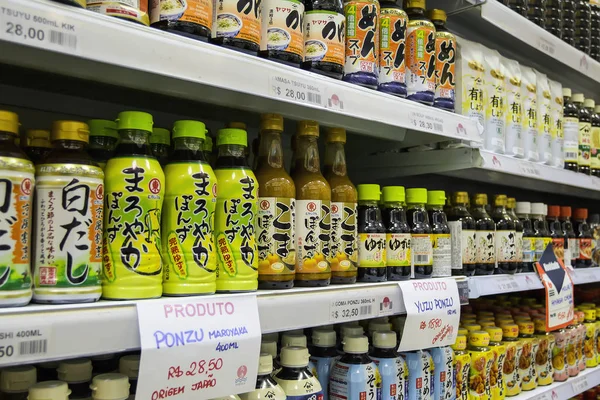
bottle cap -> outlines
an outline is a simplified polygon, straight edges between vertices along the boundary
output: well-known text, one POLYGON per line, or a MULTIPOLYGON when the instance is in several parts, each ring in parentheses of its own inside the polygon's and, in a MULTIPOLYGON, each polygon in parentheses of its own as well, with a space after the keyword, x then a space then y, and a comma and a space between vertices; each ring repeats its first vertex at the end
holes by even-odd
POLYGON ((395 348, 397 345, 397 337, 396 332, 390 330, 386 331, 378 331, 374 332, 373 337, 373 346, 377 348, 385 348, 383 349, 395 348))
POLYGON ((546 330, 546 323, 544 319, 539 318, 535 318, 533 322, 534 322, 534 326, 535 332, 541 333, 544 332, 545 334, 546 330))
POLYGON ((571 97, 572 95, 571 89, 563 87, 562 90, 563 97, 571 97))
POLYGON ((504 206, 504 208, 507 204, 507 196, 503 194, 496 194, 498 195, 494 195, 494 205, 497 206, 504 206))
POLYGON ((587 219, 588 215, 588 209, 586 208, 576 208, 574 211, 574 218, 579 220, 583 219, 587 219))
POLYGON ((122 356, 119 361, 119 373, 126 375, 129 378, 137 378, 139 373, 140 359, 140 355, 134 355, 130 355, 122 356))
POLYGON ((264 375, 271 374, 273 370, 273 358, 270 354, 262 353, 261 352, 259 359, 258 374, 260 375, 264 375))
POLYGON ((41 129, 32 129, 26 131, 27 144, 31 147, 40 147, 51 148, 50 137, 50 131, 41 129))
POLYGON ((446 196, 445 195, 445 191, 437 190, 433 190, 431 191, 427 191, 427 204, 430 205, 441 205, 441 206, 445 205, 446 196))
POLYGON ((459 191, 461 192, 454 192, 452 196, 452 203, 455 204, 468 204, 469 202, 468 193, 463 191, 459 191))
POLYGON ((153 128, 152 132, 150 136, 149 141, 151 144, 161 144, 170 145, 170 138, 171 134, 170 134, 169 130, 168 130, 164 128, 153 128))
POLYGON ((69 140, 78 141, 86 143, 89 143, 89 128, 86 123, 75 121, 54 121, 52 128, 51 141, 53 142, 59 140, 69 140))
POLYGON ((558 217, 560 214, 560 207, 557 205, 549 205, 548 207, 547 216, 552 217, 558 217))
POLYGON ((228 145, 238 145, 247 147, 247 134, 245 130, 233 128, 226 128, 222 129, 219 129, 217 135, 217 146, 228 145))
POLYGON ((490 341, 490 335, 485 331, 472 331, 474 332, 470 332, 468 340, 469 344, 475 346, 488 346, 490 341))
POLYGON ((28 400, 67 400, 71 392, 66 382, 58 381, 44 381, 36 384, 30 387, 29 391, 28 400))
POLYGON ((213 149, 213 138, 210 136, 206 135, 205 140, 203 143, 203 152, 207 152, 212 153, 213 149))
POLYGON ((380 186, 376 184, 357 184, 358 197, 358 201, 380 201, 380 186))
POLYGON ((587 309, 583 311, 585 320, 590 320, 595 321, 596 319, 596 310, 594 309, 587 309))
POLYGON ((470 333, 474 331, 479 331, 481 330, 481 326, 479 324, 473 323, 465 323, 467 324, 463 324, 463 328, 468 329, 466 330, 470 333))
POLYGON ((465 337, 468 336, 468 330, 466 328, 460 327, 457 331, 458 335, 464 335, 465 337))
MULTIPOLYGON (((591 214, 589 217, 589 221, 587 221, 591 224, 599 224, 600 222, 600 214, 591 214)), ((594 306, 595 308, 595 305, 594 306)))
POLYGON ((341 336, 342 340, 347 336, 358 336, 363 335, 364 332, 362 327, 360 326, 342 326, 341 331, 341 336))
POLYGON ((368 327, 368 331, 371 336, 376 332, 383 331, 388 331, 392 329, 392 324, 388 322, 387 323, 385 322, 373 321, 371 322, 370 322, 368 327))
POLYGON ((24 366, 8 367, 0 370, 0 392, 9 393, 27 392, 31 386, 35 384, 37 380, 37 376, 36 367, 29 365, 22 365, 24 366))
POLYGON ((368 338, 363 335, 358 336, 346 336, 343 340, 343 349, 345 353, 356 354, 367 353, 369 346, 368 338))
POLYGON ((458 334, 460 335, 457 335, 456 341, 455 343, 451 345, 451 347, 454 351, 461 350, 465 350, 467 345, 467 339, 466 335, 458 334))
POLYGON ((576 93, 572 95, 572 101, 575 103, 583 103, 585 98, 584 99, 584 95, 581 93, 576 93))
POLYGON ((427 189, 423 188, 408 188, 410 189, 406 189, 406 197, 407 203, 412 204, 426 204, 427 202, 427 189))
POLYGON ((117 129, 117 125, 115 121, 99 119, 92 119, 87 121, 90 131, 90 136, 113 137, 111 138, 119 139, 119 137, 117 129))
MULTIPOLYGON (((282 132, 284 128, 284 123, 283 118, 280 114, 270 113, 261 114, 260 130, 271 130, 278 131, 282 132)), ((245 130, 245 128, 240 128, 245 130)))
POLYGON ((315 121, 305 120, 303 121, 298 121, 297 127, 297 131, 296 136, 314 136, 319 137, 319 124, 315 121))
POLYGON ((19 123, 17 114, 9 111, 0 110, 0 131, 10 133, 14 135, 18 136, 19 132, 19 123))
POLYGON ((503 332, 503 337, 506 338, 517 338, 519 335, 519 327, 518 325, 514 323, 507 322, 501 324, 501 328, 503 332))
POLYGON ((285 347, 281 349, 280 360, 280 364, 285 367, 306 367, 309 362, 309 353, 306 347, 295 347, 285 347))
POLYGON ((95 376, 90 387, 92 390, 92 399, 97 400, 126 400, 129 396, 129 390, 130 386, 128 376, 118 373, 107 373, 95 376))
POLYGON ((306 347, 307 343, 307 339, 305 335, 301 334, 291 333, 286 333, 282 335, 281 346, 284 347, 294 346, 301 347, 306 347))
POLYGON ((273 341, 278 342, 279 338, 279 334, 278 332, 274 332, 272 333, 268 333, 262 334, 262 338, 261 339, 263 342, 268 341, 273 341))
POLYGON ((445 23, 447 20, 447 16, 445 11, 440 9, 429 9, 427 13, 428 18, 433 21, 441 21, 445 23))
POLYGON ((516 206, 516 199, 512 197, 509 197, 507 200, 507 208, 512 209, 514 209, 516 206))
POLYGON ((586 108, 590 108, 594 109, 595 107, 595 101, 593 99, 589 99, 589 98, 584 100, 584 107, 586 108))
POLYGON ((494 316, 494 312, 490 311, 478 311, 477 314, 480 317, 484 316, 488 316, 492 317, 494 316))
POLYGON ((560 209, 560 216, 564 218, 572 217, 571 216, 571 207, 569 206, 561 206, 560 209))
POLYGON ((116 121, 118 130, 131 129, 141 130, 149 132, 152 132, 153 123, 153 119, 151 114, 143 112, 129 111, 125 111, 119 113, 116 121))
POLYGON ((496 325, 494 320, 480 320, 478 323, 483 329, 487 331, 487 329, 485 328, 491 327, 495 327, 495 325, 496 325))
POLYGON ((61 361, 57 369, 58 379, 68 383, 76 383, 89 382, 92 378, 92 364, 90 359, 81 358, 79 359, 74 359, 61 361))
POLYGON ((517 323, 519 330, 519 331, 521 335, 525 334, 529 335, 534 333, 534 325, 532 321, 522 320, 518 320, 517 323))
POLYGON ((502 329, 494 326, 489 326, 484 329, 490 336, 490 341, 493 342, 501 342, 503 337, 503 333, 502 329))
POLYGON ((596 113, 600 113, 600 105, 596 105, 594 111, 596 113))
POLYGON ((233 121, 226 124, 226 128, 239 129, 244 130, 244 132, 247 128, 246 124, 242 122, 233 121))
POLYGON ((405 203, 405 190, 403 186, 384 186, 382 189, 382 199, 384 203, 391 202, 398 202, 405 203))
POLYGON ((536 215, 544 215, 544 203, 531 203, 531 214, 536 215))
POLYGON ((317 329, 313 329, 311 339, 312 337, 312 342, 313 346, 318 347, 334 347, 336 344, 336 332, 331 329, 324 329, 321 328, 317 329))
POLYGON ((264 341, 264 339, 261 343, 260 353, 266 353, 270 354, 273 358, 277 357, 277 342, 275 341, 264 341))
POLYGON ((425 9, 426 7, 425 3, 426 4, 425 0, 404 0, 403 8, 405 9, 410 8, 418 8, 425 9))
POLYGON ((488 204, 488 201, 487 194, 481 193, 477 193, 473 196, 473 200, 472 203, 479 206, 484 206, 488 204))
MULTIPOLYGON (((172 131, 172 135, 173 139, 184 137, 190 137, 202 139, 206 139, 206 127, 204 123, 199 121, 191 120, 179 120, 174 123, 172 131)), ((152 137, 155 135, 152 135, 150 140, 152 143, 152 137)), ((211 150, 212 148, 212 139, 211 141, 211 150)))
POLYGON ((333 128, 328 128, 326 131, 326 142, 328 143, 332 143, 336 142, 341 143, 346 143, 346 130, 342 128, 338 128, 337 127, 333 128))

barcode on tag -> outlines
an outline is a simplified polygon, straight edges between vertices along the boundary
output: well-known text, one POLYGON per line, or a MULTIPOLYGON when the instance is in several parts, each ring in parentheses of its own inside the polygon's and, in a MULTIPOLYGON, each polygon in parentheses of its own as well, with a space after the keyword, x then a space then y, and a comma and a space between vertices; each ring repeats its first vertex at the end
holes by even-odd
POLYGON ((438 123, 434 123, 434 130, 438 131, 443 132, 443 125, 438 123))
POLYGON ((319 104, 321 104, 321 95, 319 94, 314 93, 310 92, 307 92, 307 100, 312 103, 319 104))
POLYGON ((39 340, 25 341, 19 343, 19 355, 27 355, 46 354, 48 349, 47 339, 43 339, 39 340))
POLYGON ((589 385, 586 377, 584 375, 583 377, 577 378, 572 381, 572 387, 574 394, 577 394, 582 393, 588 389, 589 389, 589 385))
MULTIPOLYGON (((377 306, 378 303, 376 298, 368 296, 367 297, 345 293, 340 293, 340 298, 332 301, 330 305, 330 321, 335 322, 340 322, 360 319, 364 319, 366 317, 377 317, 381 311, 377 306)), ((391 302, 387 305, 391 308, 391 302)))
POLYGON ((62 32, 51 30, 50 33, 50 42, 58 45, 68 47, 74 50, 77 46, 77 35, 62 32))
POLYGON ((429 261, 429 255, 415 255, 415 263, 423 264, 427 264, 429 261))
POLYGON ((372 305, 365 305, 360 307, 360 313, 359 311, 360 316, 366 315, 370 315, 372 311, 372 305))
POLYGON ((565 159, 577 159, 578 157, 578 153, 574 152, 566 152, 565 155, 565 159))

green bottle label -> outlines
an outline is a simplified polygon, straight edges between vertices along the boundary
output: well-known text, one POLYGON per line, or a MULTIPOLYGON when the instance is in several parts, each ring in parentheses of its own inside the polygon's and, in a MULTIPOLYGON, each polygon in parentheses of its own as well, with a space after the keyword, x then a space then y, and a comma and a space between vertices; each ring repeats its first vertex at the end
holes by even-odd
POLYGON ((172 163, 167 165, 165 169, 166 182, 165 199, 162 210, 162 251, 164 266, 163 289, 166 294, 180 294, 211 293, 215 292, 216 270, 216 249, 214 239, 215 208, 217 200, 217 179, 211 167, 205 162, 197 163, 172 163))

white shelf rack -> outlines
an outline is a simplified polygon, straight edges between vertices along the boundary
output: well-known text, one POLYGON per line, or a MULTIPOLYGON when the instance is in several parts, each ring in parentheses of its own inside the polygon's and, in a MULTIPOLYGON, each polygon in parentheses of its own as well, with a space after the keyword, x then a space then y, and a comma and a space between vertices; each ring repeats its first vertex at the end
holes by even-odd
POLYGON ((563 400, 570 399, 577 395, 595 387, 600 384, 600 367, 596 367, 594 368, 586 369, 576 377, 570 378, 563 382, 556 382, 550 385, 539 387, 531 391, 524 392, 513 398, 516 400, 563 400))

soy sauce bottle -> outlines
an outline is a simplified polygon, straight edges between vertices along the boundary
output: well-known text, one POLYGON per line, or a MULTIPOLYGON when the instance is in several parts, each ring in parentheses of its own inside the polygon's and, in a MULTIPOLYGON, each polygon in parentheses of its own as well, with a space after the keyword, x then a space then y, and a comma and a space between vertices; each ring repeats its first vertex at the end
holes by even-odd
POLYGON ((508 214, 515 223, 515 242, 517 269, 517 273, 521 272, 523 268, 523 224, 517 216, 515 210, 516 212, 516 199, 511 197, 507 199, 507 205, 506 209, 508 214))
POLYGON ((578 0, 563 0, 562 36, 562 40, 572 46, 575 46, 576 10, 576 4, 578 0))
POLYGON ((380 186, 375 184, 362 184, 357 186, 358 194, 358 233, 359 237, 358 256, 358 272, 357 281, 362 282, 383 282, 387 280, 386 258, 385 254, 386 244, 386 231, 383 221, 381 211, 378 206, 380 199, 380 186))
POLYGON ((584 208, 576 208, 574 211, 574 229, 577 236, 578 252, 575 267, 578 268, 587 268, 592 266, 592 259, 591 255, 592 249, 592 235, 589 224, 587 223, 588 209, 584 208))
POLYGON ((553 247, 556 258, 564 261, 565 249, 565 233, 562 228, 562 225, 559 219, 560 211, 560 207, 556 205, 548 205, 547 218, 548 226, 553 247))
POLYGON ((560 219, 565 236, 565 242, 570 258, 571 267, 575 268, 577 258, 579 254, 579 249, 577 239, 571 220, 571 207, 565 206, 561 206, 560 211, 560 219))
POLYGON ((503 4, 507 6, 518 14, 524 17, 527 17, 528 5, 528 0, 502 0, 503 4))
POLYGON ((575 0, 575 47, 581 51, 589 55, 590 54, 591 40, 591 9, 589 0, 575 0))
POLYGON ((563 88, 563 119, 564 141, 564 169, 578 172, 578 157, 579 135, 579 111, 576 105, 571 101, 572 93, 571 89, 567 88, 563 88))
POLYGON ((545 209, 546 205, 542 203, 532 203, 531 206, 532 222, 536 237, 535 244, 534 262, 539 261, 548 245, 552 241, 546 220, 546 211, 545 209))
POLYGON ((388 281, 397 281, 410 279, 411 271, 410 246, 411 248, 411 230, 407 220, 406 210, 404 205, 405 199, 405 191, 403 186, 387 186, 382 188, 383 206, 383 218, 386 229, 386 261, 388 277, 388 281))
POLYGON ((494 273, 496 257, 495 242, 495 224, 493 220, 486 211, 486 207, 488 203, 487 194, 477 193, 472 200, 473 206, 471 210, 471 214, 475 220, 476 230, 476 243, 477 259, 475 275, 491 275, 494 273))
POLYGON ((558 38, 562 38, 562 20, 563 16, 562 5, 562 0, 546 0, 545 25, 545 29, 552 34, 558 38))
POLYGON ((474 276, 476 268, 476 242, 475 221, 467 209, 469 201, 467 192, 455 192, 452 197, 452 205, 448 212, 448 224, 450 228, 452 237, 452 276, 474 276))
POLYGON ((443 210, 445 203, 446 196, 444 191, 435 190, 427 192, 428 197, 427 204, 428 212, 432 230, 433 256, 433 268, 432 277, 444 277, 451 276, 451 240, 450 229, 447 222, 447 217, 443 210))
POLYGON ((527 18, 534 23, 540 27, 545 28, 545 12, 546 14, 545 0, 529 0, 528 3, 527 18))
POLYGON ((516 202, 516 213, 523 228, 522 249, 522 255, 521 272, 534 272, 535 246, 535 232, 533 228, 532 220, 530 219, 531 207, 531 202, 516 202))
POLYGON ((497 268, 496 273, 503 274, 514 274, 517 268, 516 255, 516 236, 515 223, 506 211, 507 197, 506 195, 501 194, 494 196, 494 208, 492 213, 492 217, 496 224, 496 240, 495 244, 496 248, 497 268))
POLYGON ((591 171, 590 167, 591 163, 591 114, 589 110, 583 106, 584 102, 584 95, 580 93, 577 93, 572 96, 573 104, 578 108, 579 114, 579 133, 578 172, 588 175, 590 175, 591 171))
POLYGON ((406 190, 406 196, 408 205, 407 216, 408 223, 411 229, 411 262, 413 274, 416 279, 430 278, 433 271, 433 254, 432 231, 425 205, 427 201, 427 190, 423 188, 412 188, 406 190))

